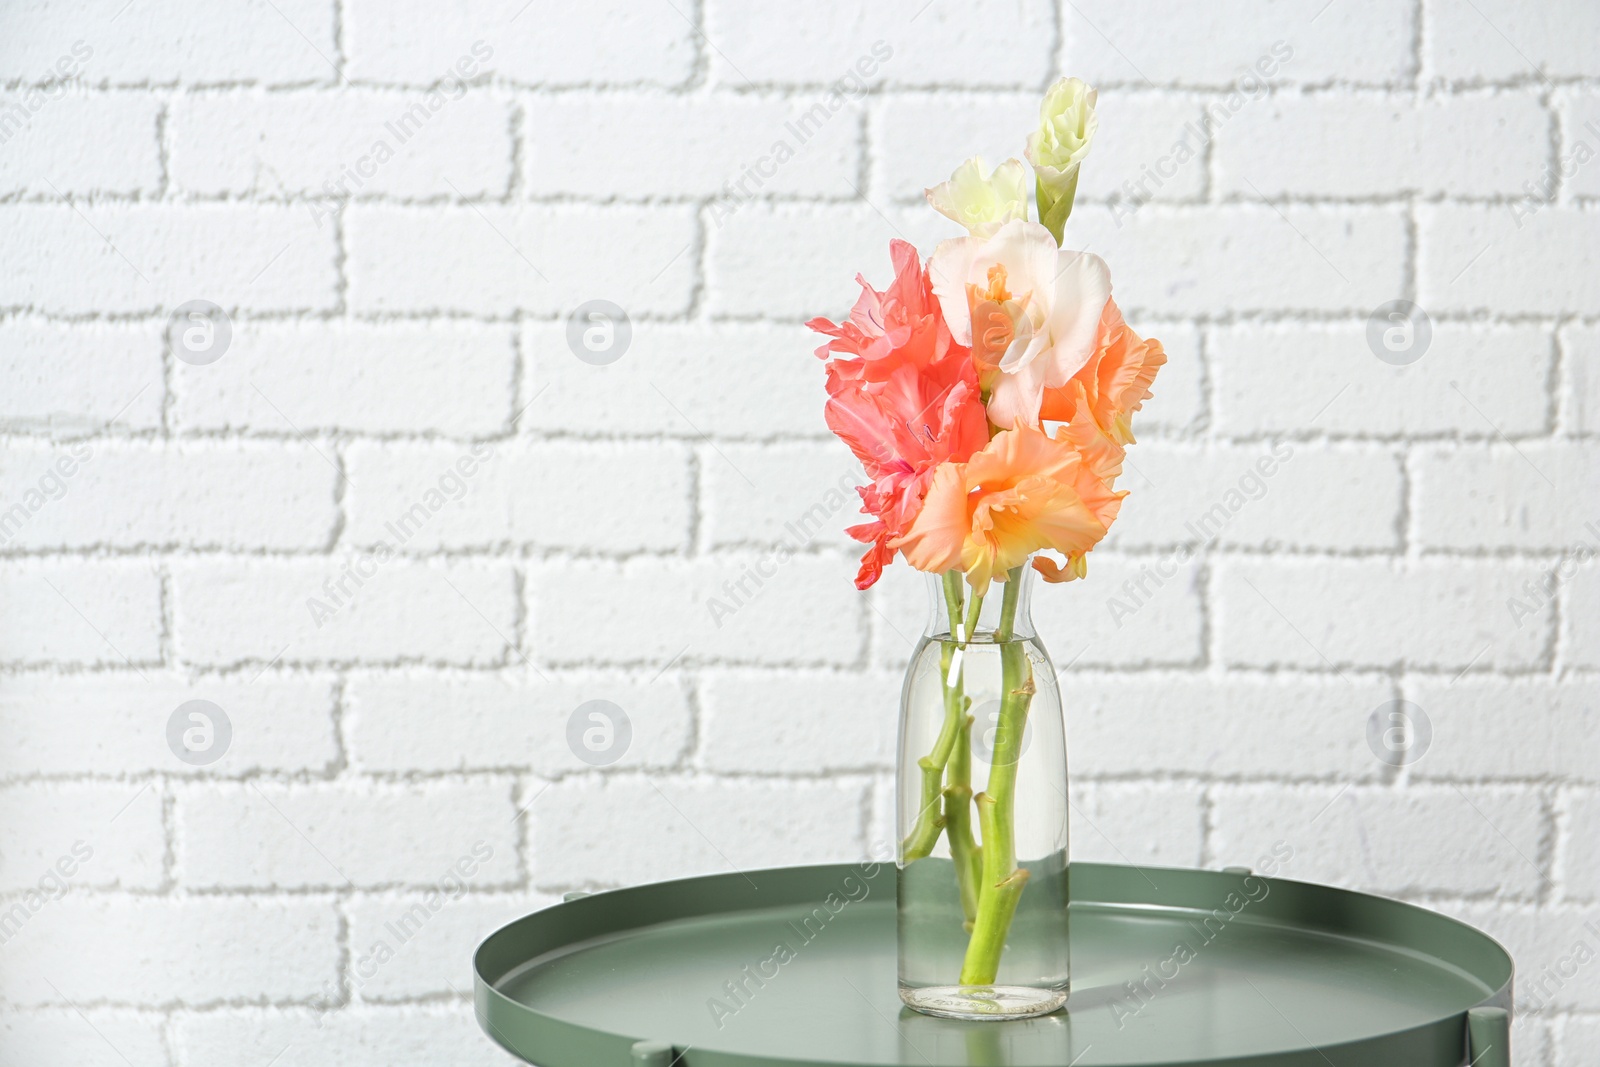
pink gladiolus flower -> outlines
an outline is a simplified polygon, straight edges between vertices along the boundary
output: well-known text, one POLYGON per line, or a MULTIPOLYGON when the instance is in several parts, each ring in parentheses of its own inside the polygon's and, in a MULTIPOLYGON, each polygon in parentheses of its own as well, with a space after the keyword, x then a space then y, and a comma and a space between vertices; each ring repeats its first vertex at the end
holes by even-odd
POLYGON ((860 460, 871 483, 859 488, 864 511, 874 519, 846 531, 855 539, 869 545, 855 582, 861 590, 872 585, 897 552, 891 542, 909 530, 919 511, 934 469, 948 461, 963 461, 988 442, 987 422, 969 349, 954 342, 914 247, 901 240, 890 243, 896 278, 884 292, 876 291, 858 275, 863 291, 847 321, 839 325, 818 317, 807 326, 834 339, 820 346, 816 354, 827 361, 826 422, 860 460))

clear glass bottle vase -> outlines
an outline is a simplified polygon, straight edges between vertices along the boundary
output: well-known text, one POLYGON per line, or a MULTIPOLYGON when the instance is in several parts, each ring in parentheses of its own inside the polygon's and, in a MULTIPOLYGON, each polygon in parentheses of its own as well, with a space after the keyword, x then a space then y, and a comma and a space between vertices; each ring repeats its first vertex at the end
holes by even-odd
POLYGON ((958 572, 928 576, 933 604, 929 623, 909 665, 902 694, 897 776, 899 989, 903 1003, 925 1014, 967 1019, 1023 1019, 1054 1011, 1066 1002, 1069 993, 1067 764, 1061 703, 1054 669, 1031 624, 1028 605, 1032 568, 1025 563, 978 596, 958 572))

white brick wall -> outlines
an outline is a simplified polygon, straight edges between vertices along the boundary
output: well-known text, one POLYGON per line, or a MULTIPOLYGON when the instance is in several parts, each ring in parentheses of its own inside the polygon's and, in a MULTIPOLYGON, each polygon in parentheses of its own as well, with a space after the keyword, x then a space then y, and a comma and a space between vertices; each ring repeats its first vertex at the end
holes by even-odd
POLYGON ((0 907, 76 854, 67 892, 31 914, 0 957, 0 1063, 153 1067, 472 1067, 506 1062, 471 1021, 468 957, 478 937, 566 891, 745 865, 853 858, 888 836, 898 675, 925 615, 921 577, 898 569, 862 597, 836 494, 856 473, 821 421, 821 375, 803 319, 847 310, 857 269, 881 280, 891 236, 929 246, 950 231, 920 200, 967 153, 1016 154, 1042 88, 1061 71, 1099 84, 1103 123, 1068 237, 1108 258, 1128 317, 1172 353, 1129 459, 1125 516, 1082 585, 1041 590, 1035 618, 1064 672, 1079 858, 1211 866, 1250 862, 1280 838, 1296 848, 1292 874, 1415 899, 1482 924, 1516 951, 1524 989, 1518 1067, 1600 1067, 1600 971, 1592 964, 1541 1003, 1531 990, 1600 916, 1600 561, 1600 495, 1600 7, 1577 0, 1233 0, 1204 6, 1167 0, 789 1, 227 0, 202 5, 43 0, 0 10, 0 516, 0 632, 0 907), (1433 337, 1420 361, 1396 368, 1367 349, 1368 313, 1393 298, 1423 305, 1433 337), (573 358, 565 316, 593 298, 620 303, 632 319, 630 347, 610 366, 573 358), (1373 710, 1401 698, 1427 711, 1432 747, 1408 767, 1380 763, 1365 740, 1373 710), (232 344, 209 366, 177 359, 166 335, 172 309, 201 298, 226 310, 232 344), (183 762, 168 746, 169 718, 191 699, 224 709, 232 740, 214 762, 183 762), (569 716, 593 699, 624 709, 632 741, 605 766, 568 748, 569 716), (829 115, 774 174, 756 166, 819 103, 829 115), (374 953, 406 915, 427 917, 384 963, 374 953))

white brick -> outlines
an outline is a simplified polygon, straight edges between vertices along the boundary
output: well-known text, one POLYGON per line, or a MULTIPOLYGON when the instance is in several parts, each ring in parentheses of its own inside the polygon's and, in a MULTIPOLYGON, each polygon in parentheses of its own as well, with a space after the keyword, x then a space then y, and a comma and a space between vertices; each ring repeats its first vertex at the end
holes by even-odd
POLYGON ((873 665, 903 672, 935 606, 930 595, 928 576, 913 569, 900 558, 894 564, 886 568, 881 578, 866 594, 869 603, 868 622, 872 631, 873 665))
POLYGON ((1499 79, 1593 75, 1593 51, 1589 46, 1600 33, 1600 11, 1583 3, 1528 5, 1502 0, 1427 0, 1427 67, 1434 75, 1453 80, 1499 79))
POLYGON ((1198 545, 1214 539, 1225 546, 1275 547, 1280 546, 1338 549, 1398 547, 1402 491, 1399 458, 1385 448, 1337 447, 1280 441, 1243 446, 1194 447, 1147 442, 1129 450, 1120 487, 1131 490, 1108 543, 1116 547, 1198 545))
POLYGON ((742 553, 685 563, 638 559, 618 565, 578 564, 544 567, 532 576, 532 644, 542 662, 647 663, 664 667, 680 656, 685 663, 709 660, 775 665, 852 664, 861 653, 861 605, 853 585, 854 562, 843 557, 793 556, 782 562, 778 549, 762 553, 742 553))
POLYGON ((529 10, 526 0, 492 0, 469 7, 440 9, 426 0, 352 0, 344 9, 344 30, 351 77, 426 85, 462 72, 482 71, 521 84, 559 85, 630 84, 681 84, 691 75, 696 50, 690 21, 679 11, 613 0, 577 5, 539 5, 529 10))
POLYGON ((33 676, 10 679, 0 691, 0 730, 11 742, 0 753, 0 776, 82 774, 133 775, 152 771, 232 776, 254 772, 323 772, 333 767, 338 755, 333 729, 331 684, 325 682, 271 679, 208 680, 197 685, 147 670, 148 681, 126 672, 68 677, 33 676), (193 699, 211 700, 227 714, 233 735, 227 751, 215 762, 198 769, 180 762, 168 747, 165 724, 179 706, 193 699))
POLYGON ((517 879, 516 830, 509 783, 489 780, 465 784, 446 782, 355 787, 339 784, 301 786, 208 784, 180 787, 175 813, 179 877, 186 885, 219 888, 324 888, 404 886, 438 888, 449 879, 490 889, 517 879))
POLYGON ((161 618, 160 578, 152 566, 141 563, 125 564, 86 561, 35 566, 14 564, 0 568, 0 602, 27 609, 0 612, 0 655, 8 662, 35 663, 45 661, 90 665, 147 665, 160 658, 161 618))
POLYGON ((88 84, 120 84, 154 82, 195 84, 247 81, 281 84, 334 80, 337 75, 330 59, 336 52, 333 8, 313 0, 249 0, 193 10, 137 4, 124 11, 94 0, 74 1, 18 11, 8 17, 7 35, 14 43, 0 63, 0 80, 43 78, 76 73, 88 84), (59 60, 77 58, 77 64, 67 71, 57 66, 59 60))
MULTIPOLYGON (((1600 568, 1591 561, 1577 570, 1567 583, 1562 612, 1562 627, 1561 644, 1566 665, 1600 668, 1600 568)), ((1518 594, 1525 603, 1531 604, 1532 600, 1519 585, 1518 594)), ((1542 567, 1540 578, 1549 570, 1542 567)))
POLYGON ((1468 677, 1452 683, 1447 679, 1421 678, 1405 682, 1406 697, 1426 712, 1432 724, 1432 744, 1411 770, 1412 776, 1469 779, 1497 778, 1532 779, 1557 776, 1569 781, 1600 782, 1600 682, 1574 679, 1557 683, 1542 679, 1507 679, 1468 677))
POLYGON ((1550 612, 1547 606, 1516 624, 1504 605, 1519 592, 1523 581, 1536 576, 1536 567, 1505 561, 1442 561, 1400 565, 1387 562, 1320 559, 1293 563, 1228 560, 1215 564, 1210 587, 1222 657, 1227 664, 1291 665, 1323 670, 1346 665, 1381 667, 1398 665, 1449 670, 1528 667, 1540 661, 1549 638, 1550 612))
POLYGON ((1600 552, 1600 525, 1588 530, 1600 517, 1592 506, 1600 494, 1600 450, 1591 445, 1526 442, 1517 446, 1439 447, 1422 450, 1413 461, 1416 480, 1413 528, 1423 546, 1469 549, 1481 546, 1534 549, 1586 544, 1589 554, 1600 552))
POLYGON ((1145 776, 1153 774, 1283 776, 1350 779, 1370 778, 1383 769, 1365 742, 1366 721, 1372 710, 1392 697, 1387 682, 1373 679, 1238 676, 1221 678, 1191 674, 1121 675, 1068 671, 1061 678, 1069 757, 1075 772, 1081 776, 1145 776))
POLYGON ((1550 120, 1535 95, 1433 98, 1427 99, 1334 96, 1278 97, 1241 110, 1216 139, 1215 158, 1222 192, 1242 196, 1390 196, 1405 192, 1436 195, 1484 196, 1522 193, 1525 182, 1538 178, 1548 161, 1550 120), (1487 142, 1496 146, 1489 154, 1476 149, 1487 142))
POLYGON ((1568 354, 1563 366, 1565 393, 1563 400, 1564 416, 1571 431, 1587 435, 1600 434, 1600 329, 1572 326, 1563 330, 1560 336, 1563 350, 1568 354))
POLYGON ((22 320, 0 325, 0 379, 6 386, 0 393, 0 424, 8 429, 63 435, 82 435, 110 424, 118 429, 148 429, 160 426, 164 388, 162 382, 162 343, 158 329, 101 325, 65 325, 22 320))
POLYGON ((38 196, 107 193, 126 195, 155 193, 161 178, 156 125, 159 103, 154 97, 126 95, 74 95, 57 86, 50 90, 22 90, 0 95, 0 133, 6 150, 0 154, 0 194, 20 193, 38 196))
POLYGON ((1282 872, 1286 877, 1389 893, 1497 894, 1532 899, 1547 876, 1538 864, 1544 820, 1538 795, 1476 788, 1463 791, 1453 788, 1394 790, 1384 788, 1323 786, 1309 789, 1277 787, 1218 787, 1213 805, 1214 835, 1211 848, 1217 863, 1251 865, 1254 857, 1281 840, 1295 851, 1282 872))
MULTIPOLYGON (((1600 94, 1592 91, 1574 91, 1560 98, 1559 111, 1562 122, 1560 165, 1556 168, 1562 179, 1561 188, 1566 194, 1592 197, 1600 194, 1600 172, 1590 165, 1600 149, 1600 94)), ((1542 198, 1550 175, 1542 171, 1532 189, 1526 191, 1542 198)))
POLYGON ((437 566, 393 559, 379 563, 375 556, 348 554, 319 561, 204 562, 175 566, 173 579, 177 644, 186 660, 217 665, 361 661, 401 659, 480 665, 500 661, 515 638, 515 597, 510 569, 490 566, 437 566), (315 616, 307 601, 318 600, 315 616), (362 578, 356 567, 372 575, 362 578))
POLYGON ((1052 12, 1042 0, 974 0, 960 7, 924 6, 923 0, 894 0, 864 8, 843 0, 809 3, 799 0, 728 0, 707 9, 705 34, 712 43, 711 70, 715 84, 729 86, 781 84, 842 84, 846 93, 879 82, 897 85, 1031 86, 1042 82, 1051 67, 1052 12), (972 33, 974 26, 984 26, 983 34, 972 33))
POLYGON ((744 773, 755 772, 788 773, 893 768, 902 676, 885 671, 862 675, 825 672, 781 673, 744 671, 718 672, 704 680, 702 702, 707 716, 701 727, 701 763, 712 772, 744 773))
POLYGON ((1179 433, 1189 430, 1206 413, 1207 403, 1200 350, 1200 333, 1194 326, 1171 323, 1144 323, 1135 315, 1128 324, 1141 336, 1160 340, 1169 360, 1160 370, 1152 388, 1152 395, 1132 420, 1134 430, 1141 441, 1152 434, 1179 433))
POLYGON ((183 191, 210 194, 304 195, 358 198, 383 194, 412 197, 493 196, 508 190, 511 173, 510 109, 506 103, 475 91, 460 88, 398 94, 358 91, 249 95, 235 93, 180 97, 168 117, 172 182, 183 191))
MULTIPOLYGON (((969 95, 936 94, 887 96, 872 118, 878 145, 876 191, 886 199, 923 203, 923 190, 946 179, 967 158, 981 155, 990 167, 1010 157, 1022 158, 1026 137, 1038 123, 1039 93, 969 95)), ((1101 131, 1081 175, 1078 198, 1085 203, 1116 195, 1178 199, 1198 198, 1203 186, 1204 168, 1195 157, 1160 182, 1147 177, 1185 134, 1185 125, 1200 118, 1198 100, 1105 93, 1097 107, 1101 131), (1142 191, 1125 187, 1125 183, 1146 182, 1142 191)))
POLYGON ((161 790, 148 784, 69 783, 45 787, 13 786, 0 791, 0 853, 6 860, 0 871, 0 888, 7 892, 33 890, 56 897, 70 887, 156 889, 162 882, 166 849, 161 790))
POLYGON ((1072 787, 1069 830, 1072 861, 1193 868, 1202 859, 1203 820, 1200 791, 1190 786, 1139 784, 1102 784, 1072 787))
POLYGON ((309 1000, 333 983, 339 958, 338 925, 332 901, 303 896, 276 900, 253 897, 113 898, 73 896, 50 902, 22 926, 21 933, 6 945, 7 967, 0 974, 0 989, 14 1005, 107 1001, 144 1005, 168 1005, 178 1001, 194 1007, 240 1000, 309 1000))
POLYGON ((568 747, 568 727, 580 706, 592 700, 609 700, 627 715, 631 734, 627 749, 615 760, 617 768, 670 766, 679 760, 690 744, 692 715, 683 686, 674 678, 625 677, 609 672, 591 675, 564 674, 557 678, 490 676, 454 677, 372 674, 351 681, 344 727, 350 739, 352 761, 363 770, 396 773, 415 771, 473 771, 527 768, 547 776, 589 769, 568 747))
POLYGON ((1334 79, 1383 84, 1399 82, 1410 76, 1413 5, 1392 0, 1362 0, 1326 8, 1321 0, 1295 0, 1265 8, 1245 0, 1232 0, 1202 8, 1183 6, 1154 10, 1107 0, 1085 0, 1064 10, 1065 68, 1091 82, 1199 84, 1232 88, 1244 98, 1262 82, 1316 83, 1334 79))
POLYGON ((869 822, 866 855, 888 861, 894 859, 900 838, 896 823, 896 783, 892 774, 880 774, 875 777, 870 790, 871 817, 869 822))
POLYGON ((1600 214, 1558 207, 1544 207, 1534 215, 1518 218, 1510 208, 1440 205, 1419 209, 1418 304, 1432 313, 1486 311, 1496 313, 1593 314, 1600 310, 1600 298, 1586 281, 1600 266, 1600 214))
POLYGON ((518 407, 525 410, 518 425, 535 430, 591 435, 668 435, 700 441, 703 435, 766 437, 776 434, 828 435, 821 411, 825 397, 823 364, 812 356, 820 337, 798 326, 635 323, 630 347, 615 363, 599 367, 579 360, 568 347, 564 325, 527 324, 522 342, 528 369, 518 407))
POLYGON ((227 204, 190 205, 132 204, 71 205, 26 203, 5 205, 0 223, 0 307, 30 306, 47 312, 150 312, 202 298, 229 310, 239 307, 261 311, 328 309, 336 303, 334 228, 319 228, 310 214, 299 207, 227 204))
POLYGON ((20 548, 70 546, 315 548, 329 541, 338 515, 333 492, 338 475, 330 461, 308 446, 123 445, 80 441, 52 446, 12 444, 0 449, 0 499, 7 507, 0 524, 10 529, 6 544, 20 548))
POLYGON ((175 362, 176 423, 183 428, 232 429, 285 433, 342 430, 373 433, 434 432, 466 435, 487 434, 505 430, 512 415, 513 341, 510 328, 465 322, 395 323, 308 322, 282 323, 253 321, 234 324, 232 343, 223 360, 204 366, 175 362))
POLYGON ((489 445, 354 445, 346 453, 351 486, 347 496, 349 523, 346 535, 352 544, 403 546, 406 551, 512 544, 591 551, 681 550, 688 544, 690 487, 688 453, 682 446, 657 443, 517 443, 489 445))
MULTIPOLYGON (((1470 903, 1442 908, 1454 917, 1481 929, 1500 942, 1516 961, 1515 997, 1518 1014, 1546 1016, 1573 1010, 1592 1012, 1600 1008, 1600 968, 1593 967, 1593 956, 1600 946, 1600 907, 1545 908, 1537 910, 1490 903, 1470 903), (1580 945, 1586 946, 1587 952, 1577 951, 1580 945)), ((1571 1060, 1575 1067, 1583 1067, 1585 1060, 1571 1060)))
POLYGON ((1226 434, 1319 432, 1384 436, 1442 434, 1476 437, 1544 433, 1549 428, 1550 335, 1534 327, 1464 326, 1434 322, 1430 347, 1416 363, 1396 367, 1375 358, 1367 344, 1364 325, 1243 325, 1218 329, 1209 350, 1217 430, 1226 434))
POLYGON ((535 884, 546 887, 599 884, 634 885, 697 874, 732 873, 777 866, 829 862, 860 851, 864 790, 844 783, 756 782, 600 781, 576 779, 553 786, 529 813, 532 864, 535 884))
POLYGON ((82 1067, 128 1067, 129 1062, 140 1067, 168 1062, 163 1036, 165 1016, 95 1009, 80 1014, 70 1007, 42 1012, 9 1012, 0 1023, 0 1058, 9 1063, 24 1064, 66 1061, 82 1067))
MULTIPOLYGON (((1553 1023, 1544 1019, 1523 1014, 1520 1005, 1511 1022, 1512 1067, 1543 1067, 1552 1062, 1552 1040, 1551 1031, 1553 1023)), ((1556 1067, 1570 1067, 1558 1062, 1556 1067)))
MULTIPOLYGON (((1600 1017, 1590 1016, 1585 1017, 1569 1016, 1561 1021, 1555 1062, 1556 1067, 1586 1067, 1591 1062, 1594 1049, 1600 1046, 1600 1017)), ((1516 1067, 1523 1067, 1522 1061, 1518 1059, 1516 1067)), ((1520 1058, 1521 1052, 1519 1048, 1516 1053, 1520 1058)), ((1530 1065, 1539 1061, 1529 1061, 1530 1065)))
POLYGON ((558 96, 532 102, 524 108, 523 186, 533 195, 622 196, 712 196, 725 193, 736 200, 778 194, 852 195, 860 164, 859 113, 852 107, 809 114, 816 102, 804 95, 791 102, 769 97, 668 97, 632 93, 606 97, 558 96))
POLYGON ((359 312, 444 310, 491 315, 524 311, 542 314, 569 312, 588 300, 605 299, 620 305, 629 315, 681 313, 687 309, 695 277, 695 225, 691 208, 618 208, 476 205, 431 208, 355 205, 344 212, 351 308, 359 312), (418 269, 418 253, 429 254, 430 269, 418 269))
MULTIPOLYGON (((1074 667, 1173 665, 1194 664, 1202 655, 1202 619, 1196 563, 1123 557, 1097 552, 1089 557, 1087 579, 1055 587, 1034 579, 1032 615, 1041 638, 1061 675, 1069 677, 1074 667), (1144 592, 1134 596, 1124 584, 1144 580, 1144 592), (1160 569, 1170 572, 1163 579, 1160 569)), ((1138 506, 1131 497, 1127 506, 1138 506)))
POLYGON ((1595 826, 1600 824, 1600 795, 1590 792, 1569 795, 1562 817, 1563 831, 1558 863, 1565 898, 1600 902, 1600 836, 1593 832, 1595 826))
POLYGON ((1112 210, 1086 205, 1073 211, 1067 235, 1068 246, 1093 251, 1106 259, 1112 271, 1115 298, 1123 309, 1150 309, 1166 315, 1190 313, 1210 315, 1261 310, 1363 311, 1397 297, 1403 289, 1404 227, 1398 212, 1369 208, 1275 207, 1258 203, 1189 209, 1147 204, 1131 218, 1116 219, 1112 210))
POLYGON ((348 977, 353 992, 364 1002, 446 995, 469 988, 462 975, 477 946, 495 929, 559 901, 554 895, 465 893, 454 884, 429 893, 398 893, 356 897, 348 907, 354 967, 348 977))
POLYGON ((795 549, 812 544, 856 546, 843 532, 845 527, 870 520, 860 512, 861 501, 855 487, 865 481, 860 465, 841 442, 821 444, 763 445, 730 444, 702 451, 701 477, 706 503, 704 522, 707 541, 714 547, 785 544, 795 549))
POLYGON ((854 279, 858 271, 881 291, 892 278, 888 244, 894 238, 909 240, 926 256, 938 240, 954 236, 953 225, 925 206, 914 208, 862 205, 835 206, 747 204, 720 215, 715 207, 710 212, 708 270, 710 285, 708 305, 713 315, 737 317, 760 315, 803 320, 821 314, 837 320, 845 317, 861 291, 854 279))

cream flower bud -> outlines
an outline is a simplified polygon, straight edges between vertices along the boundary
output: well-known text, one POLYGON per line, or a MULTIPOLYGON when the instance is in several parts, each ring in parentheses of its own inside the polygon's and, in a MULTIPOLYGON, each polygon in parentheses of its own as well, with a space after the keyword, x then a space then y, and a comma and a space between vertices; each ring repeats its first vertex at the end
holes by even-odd
POLYGON ((982 158, 975 157, 966 161, 953 172, 951 179, 924 191, 928 202, 940 213, 962 225, 974 236, 984 237, 992 235, 1006 222, 1016 219, 1028 219, 1027 169, 1019 159, 1008 159, 988 174, 982 158))
POLYGON ((1064 226, 1073 204, 1081 162, 1089 151, 1098 123, 1096 112, 1097 92, 1078 78, 1063 78, 1053 84, 1047 92, 1040 109, 1040 125, 1028 138, 1025 154, 1036 172, 1039 219, 1060 243, 1063 238, 1064 226))
POLYGON ((1096 112, 1097 92, 1078 78, 1063 78, 1052 85, 1041 104, 1039 128, 1028 138, 1025 155, 1033 165, 1041 182, 1054 191, 1062 191, 1074 176, 1090 148, 1098 123, 1096 112))

